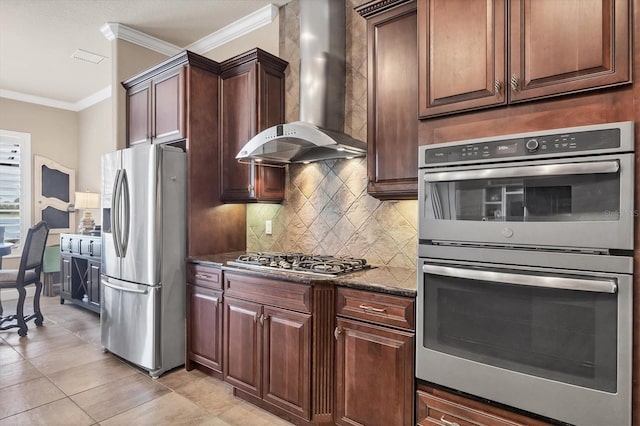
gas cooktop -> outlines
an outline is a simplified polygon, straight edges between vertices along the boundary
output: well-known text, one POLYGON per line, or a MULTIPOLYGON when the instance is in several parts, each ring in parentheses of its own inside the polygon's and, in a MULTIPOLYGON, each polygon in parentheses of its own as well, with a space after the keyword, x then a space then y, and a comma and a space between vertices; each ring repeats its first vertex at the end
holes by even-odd
POLYGON ((234 261, 228 261, 228 265, 246 267, 251 269, 266 270, 274 270, 321 276, 327 276, 332 277, 366 269, 371 268, 364 259, 297 253, 281 253, 258 252, 241 255, 234 261))

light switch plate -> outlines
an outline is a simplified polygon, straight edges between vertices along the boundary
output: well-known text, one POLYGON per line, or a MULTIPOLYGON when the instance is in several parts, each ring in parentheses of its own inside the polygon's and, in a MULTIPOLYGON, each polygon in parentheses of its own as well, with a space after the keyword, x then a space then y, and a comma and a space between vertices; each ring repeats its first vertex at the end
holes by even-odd
POLYGON ((265 223, 265 234, 268 235, 272 235, 272 221, 270 220, 266 220, 265 223))

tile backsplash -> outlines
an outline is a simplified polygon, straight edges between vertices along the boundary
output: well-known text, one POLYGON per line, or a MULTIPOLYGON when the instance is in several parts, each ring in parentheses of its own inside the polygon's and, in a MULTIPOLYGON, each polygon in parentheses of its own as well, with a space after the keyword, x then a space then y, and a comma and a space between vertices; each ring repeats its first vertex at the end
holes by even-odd
MULTIPOLYGON (((247 251, 294 251, 366 258, 370 264, 414 268, 417 255, 417 201, 380 201, 367 194, 367 166, 365 157, 351 160, 329 160, 306 165, 298 164, 288 166, 285 200, 282 204, 251 204, 247 210, 247 251), (272 235, 265 235, 265 220, 272 220, 272 235)), ((346 48, 346 79, 345 132, 366 142, 366 107, 367 103, 366 22, 352 9, 365 2, 362 0, 345 0, 347 33, 346 48)), ((280 9, 280 56, 290 64, 286 71, 286 121, 298 120, 299 66, 299 0, 294 0, 280 9)))

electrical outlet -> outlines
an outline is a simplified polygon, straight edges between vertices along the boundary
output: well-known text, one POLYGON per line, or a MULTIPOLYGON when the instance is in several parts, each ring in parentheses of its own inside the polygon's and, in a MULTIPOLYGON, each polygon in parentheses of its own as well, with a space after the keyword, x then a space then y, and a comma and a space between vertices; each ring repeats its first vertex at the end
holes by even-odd
POLYGON ((270 220, 266 220, 265 225, 265 234, 268 235, 272 235, 272 221, 270 220))

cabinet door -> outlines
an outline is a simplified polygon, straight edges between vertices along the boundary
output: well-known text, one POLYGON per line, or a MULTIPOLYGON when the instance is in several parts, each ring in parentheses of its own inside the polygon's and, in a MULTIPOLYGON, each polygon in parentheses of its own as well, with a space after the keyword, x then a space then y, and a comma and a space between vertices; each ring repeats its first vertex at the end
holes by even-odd
POLYGON ((129 146, 141 143, 149 143, 151 140, 151 83, 148 81, 135 86, 128 90, 127 95, 127 142, 129 146))
POLYGON ((184 128, 185 115, 184 108, 185 103, 184 94, 184 66, 179 68, 165 72, 152 80, 152 91, 153 95, 152 100, 152 142, 157 143, 162 143, 174 141, 181 139, 185 137, 184 128))
POLYGON ((549 96, 630 82, 630 47, 629 0, 563 0, 511 0, 510 7, 510 102, 549 96))
POLYGON ((505 93, 505 51, 506 5, 504 0, 418 0, 418 50, 419 82, 419 115, 423 118, 460 111, 505 104, 507 100, 505 93))
POLYGON ((413 367, 414 345, 414 334, 366 324, 362 322, 338 319, 337 324, 337 362, 336 423, 340 425, 413 425, 413 390, 414 372, 413 367))
POLYGON ((224 307, 225 312, 224 323, 225 330, 224 337, 224 349, 223 360, 224 380, 241 390, 258 397, 262 396, 262 369, 261 358, 262 336, 259 318, 262 314, 262 306, 258 304, 225 296, 224 307))
POLYGON ((92 261, 88 261, 87 282, 87 295, 89 299, 89 303, 98 306, 100 305, 100 262, 92 261))
POLYGON ((418 147, 418 96, 415 89, 418 83, 417 52, 417 29, 416 6, 413 2, 375 16, 367 21, 368 53, 368 151, 367 156, 368 166, 368 194, 380 199, 417 198, 418 184, 418 168, 415 160, 418 147))
POLYGON ((187 344, 188 358, 216 371, 222 371, 222 292, 187 284, 188 303, 187 308, 187 344))
MULTIPOLYGON (((221 172, 221 199, 226 202, 281 201, 284 197, 284 169, 251 165, 237 162, 236 155, 251 138, 261 131, 273 125, 281 124, 284 120, 284 77, 282 71, 286 63, 275 57, 269 57, 265 52, 254 52, 249 54, 253 59, 225 70, 221 77, 222 86, 221 95, 221 157, 222 163, 221 172), (271 69, 271 62, 278 62, 277 69, 271 69), (265 64, 259 61, 265 56, 265 64)), ((232 58, 229 63, 233 64, 237 58, 232 58)))
POLYGON ((62 297, 70 298, 72 293, 72 280, 71 257, 62 255, 61 258, 61 301, 63 300, 62 297))
POLYGON ((304 314, 272 307, 264 307, 263 314, 260 320, 263 325, 263 399, 305 419, 310 420, 310 395, 311 377, 310 373, 311 353, 311 315, 304 314))
POLYGON ((221 198, 226 201, 239 201, 248 200, 255 197, 252 179, 253 175, 250 165, 238 163, 235 157, 242 147, 257 133, 255 120, 256 114, 256 73, 255 66, 245 67, 244 72, 222 79, 222 99, 221 118, 222 134, 221 147, 222 155, 221 198))

